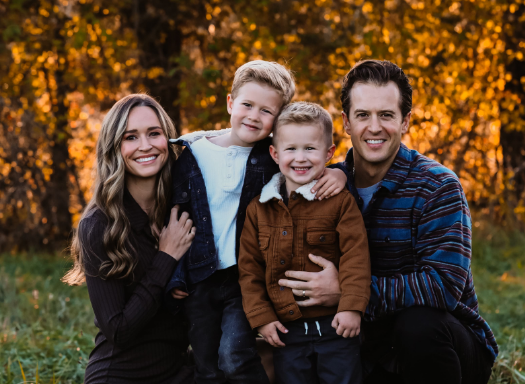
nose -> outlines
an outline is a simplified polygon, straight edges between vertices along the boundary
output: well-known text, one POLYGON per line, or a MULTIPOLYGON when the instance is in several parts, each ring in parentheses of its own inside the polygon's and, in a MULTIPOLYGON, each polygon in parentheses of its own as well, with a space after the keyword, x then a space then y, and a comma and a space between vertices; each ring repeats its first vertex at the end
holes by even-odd
POLYGON ((373 114, 375 115, 372 115, 371 122, 369 129, 372 133, 377 133, 381 132, 381 127, 379 117, 377 114, 373 114))
POLYGON ((306 157, 304 152, 300 150, 297 150, 295 156, 295 161, 299 162, 303 162, 306 161, 306 157))
POLYGON ((147 136, 143 136, 139 138, 140 142, 139 145, 139 150, 142 151, 149 151, 152 147, 148 137, 147 136))
POLYGON ((256 108, 252 108, 248 116, 250 120, 255 121, 259 121, 259 112, 256 108))

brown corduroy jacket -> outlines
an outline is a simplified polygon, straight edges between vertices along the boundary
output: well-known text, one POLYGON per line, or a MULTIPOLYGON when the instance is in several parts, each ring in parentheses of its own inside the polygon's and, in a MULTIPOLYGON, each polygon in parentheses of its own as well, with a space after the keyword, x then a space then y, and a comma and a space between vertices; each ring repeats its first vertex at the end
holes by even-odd
POLYGON ((366 232, 361 213, 352 195, 346 189, 335 197, 319 201, 310 191, 316 181, 301 187, 291 194, 287 206, 279 193, 285 177, 279 173, 263 188, 261 195, 255 198, 248 207, 242 236, 238 263, 244 310, 253 329, 274 321, 288 322, 302 317, 307 318, 335 314, 342 311, 355 310, 364 313, 369 299, 371 278, 369 254, 366 232), (309 253, 331 260, 339 270, 339 278, 342 294, 338 307, 329 307, 319 306, 299 308, 295 300, 303 300, 293 295, 292 290, 278 285, 278 280, 285 278, 285 272, 289 270, 317 272, 323 269, 308 258, 309 253))

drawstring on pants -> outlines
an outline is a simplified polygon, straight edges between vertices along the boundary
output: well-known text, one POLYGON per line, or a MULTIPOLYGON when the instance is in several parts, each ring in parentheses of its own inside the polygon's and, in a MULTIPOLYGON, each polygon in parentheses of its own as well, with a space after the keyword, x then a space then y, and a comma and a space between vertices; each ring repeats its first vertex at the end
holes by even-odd
MULTIPOLYGON (((316 326, 319 333, 319 336, 323 336, 322 335, 319 322, 317 321, 315 321, 316 326)), ((304 322, 305 330, 305 335, 309 334, 308 333, 308 326, 307 322, 304 322)))

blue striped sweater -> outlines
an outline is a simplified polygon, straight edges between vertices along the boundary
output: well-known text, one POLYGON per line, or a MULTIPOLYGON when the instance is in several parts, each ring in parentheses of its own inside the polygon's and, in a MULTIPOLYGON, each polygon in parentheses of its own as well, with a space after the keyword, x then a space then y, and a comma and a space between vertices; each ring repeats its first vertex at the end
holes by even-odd
MULTIPOLYGON (((471 330, 495 357, 498 353, 498 347, 493 333, 488 324, 479 314, 471 269, 471 218, 465 195, 457 176, 444 166, 401 144, 397 156, 373 197, 364 218, 369 240, 372 274, 371 297, 365 316, 366 320, 371 321, 411 306, 425 306, 446 309, 471 330)), ((353 149, 349 150, 345 162, 333 165, 347 172, 349 189, 362 207, 362 202, 355 188, 353 174, 353 149)))

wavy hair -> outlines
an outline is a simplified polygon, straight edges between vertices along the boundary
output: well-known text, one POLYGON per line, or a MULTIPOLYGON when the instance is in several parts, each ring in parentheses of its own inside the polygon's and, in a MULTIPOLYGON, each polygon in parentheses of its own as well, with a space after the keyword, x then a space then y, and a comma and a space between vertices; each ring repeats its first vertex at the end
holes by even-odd
MULTIPOLYGON (((125 186, 125 164, 121 154, 121 142, 128 123, 129 114, 133 108, 143 106, 151 108, 157 115, 162 129, 167 139, 176 138, 176 131, 173 123, 167 114, 157 101, 145 94, 131 94, 116 102, 104 118, 96 147, 96 178, 93 197, 87 205, 82 215, 79 223, 92 212, 97 209, 104 213, 108 223, 104 233, 103 241, 104 247, 110 260, 102 263, 99 270, 99 276, 104 279, 111 278, 126 278, 131 275, 137 262, 132 253, 133 249, 128 240, 131 228, 129 221, 125 213, 123 201, 125 186)), ((155 207, 149 217, 151 225, 162 228, 169 195, 169 190, 171 183, 171 162, 177 158, 172 146, 168 144, 169 156, 168 160, 157 176, 156 187, 155 207)), ((89 244, 84 244, 77 230, 74 234, 71 246, 71 256, 74 262, 73 266, 61 280, 70 285, 79 285, 85 281, 85 273, 84 262, 88 256, 85 251, 89 248, 89 244)))

